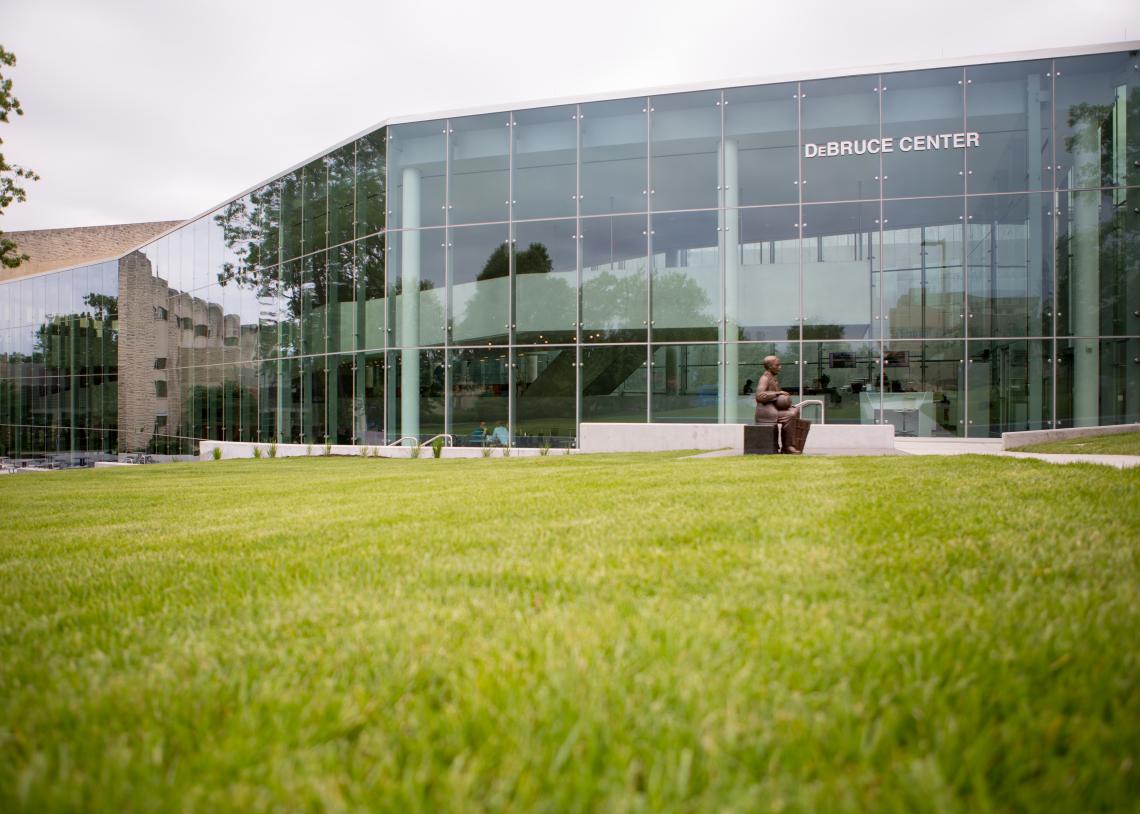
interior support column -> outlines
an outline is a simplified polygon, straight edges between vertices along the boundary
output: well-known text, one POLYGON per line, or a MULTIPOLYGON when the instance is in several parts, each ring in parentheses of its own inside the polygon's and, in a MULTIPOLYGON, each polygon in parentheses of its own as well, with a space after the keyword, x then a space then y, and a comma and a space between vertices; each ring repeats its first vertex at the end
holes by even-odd
POLYGON ((737 415, 740 391, 739 374, 739 321, 738 304, 739 238, 738 143, 733 139, 724 139, 721 164, 722 172, 721 183, 724 205, 720 213, 724 270, 724 383, 721 395, 721 414, 725 423, 734 423, 752 420, 747 416, 737 415))
POLYGON ((1070 320, 1073 336, 1073 426, 1097 426, 1099 416, 1099 295, 1100 289, 1099 200, 1100 162, 1097 121, 1088 115, 1074 122, 1072 186, 1070 204, 1072 225, 1071 240, 1071 258, 1070 320))
POLYGON ((400 330, 398 341, 401 348, 401 389, 400 408, 401 414, 400 435, 418 437, 420 430, 420 384, 419 343, 421 236, 419 231, 420 215, 421 175, 418 169, 409 167, 403 169, 401 202, 404 230, 401 236, 401 263, 400 330))

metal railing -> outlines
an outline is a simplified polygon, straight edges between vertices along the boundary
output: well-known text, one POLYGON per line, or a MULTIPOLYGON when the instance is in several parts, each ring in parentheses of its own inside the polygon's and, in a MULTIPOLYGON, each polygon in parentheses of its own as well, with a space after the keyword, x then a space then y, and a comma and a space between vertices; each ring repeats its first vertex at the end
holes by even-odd
POLYGON ((452 434, 442 433, 431 437, 421 443, 416 436, 402 436, 395 441, 385 444, 383 448, 403 446, 405 441, 409 440, 414 442, 413 446, 428 446, 438 438, 444 438, 446 446, 454 446, 454 440, 452 434))
POLYGON ((825 405, 823 401, 818 399, 808 399, 799 402, 797 406, 802 408, 806 405, 818 405, 820 412, 820 418, 819 422, 821 425, 825 424, 825 405))

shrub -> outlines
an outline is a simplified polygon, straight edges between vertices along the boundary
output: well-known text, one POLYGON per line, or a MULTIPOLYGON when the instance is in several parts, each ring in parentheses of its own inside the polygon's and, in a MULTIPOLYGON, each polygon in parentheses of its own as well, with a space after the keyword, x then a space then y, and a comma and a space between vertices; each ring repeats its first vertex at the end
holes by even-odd
POLYGON ((481 453, 483 458, 490 458, 493 452, 493 448, 486 444, 482 445, 481 453))
POLYGON ((271 459, 276 457, 277 453, 277 445, 275 441, 269 445, 268 450, 268 455, 271 459))
POLYGON ((366 446, 361 446, 359 452, 359 456, 367 458, 369 454, 369 448, 366 446))
POLYGON ((312 444, 308 444, 307 446, 306 444, 306 455, 311 457, 313 448, 312 444))
POLYGON ((544 457, 548 455, 551 449, 551 445, 549 439, 544 439, 541 444, 539 448, 539 454, 544 457))
POLYGON ((433 440, 431 447, 433 457, 437 459, 441 457, 442 451, 444 444, 444 438, 438 437, 433 440))
POLYGON ((212 451, 212 456, 214 461, 220 460, 222 456, 222 450, 218 447, 214 447, 212 451))
POLYGON ((255 445, 253 448, 253 459, 260 459, 262 456, 262 452, 261 448, 255 445))
POLYGON ((506 458, 510 457, 512 448, 510 444, 508 444, 503 447, 502 452, 502 457, 506 458))
POLYGON ((420 445, 417 443, 410 448, 410 457, 413 459, 418 459, 420 456, 422 451, 420 445))
POLYGON ((331 456, 332 450, 332 445, 327 439, 324 446, 324 454, 327 458, 327 456, 331 456))

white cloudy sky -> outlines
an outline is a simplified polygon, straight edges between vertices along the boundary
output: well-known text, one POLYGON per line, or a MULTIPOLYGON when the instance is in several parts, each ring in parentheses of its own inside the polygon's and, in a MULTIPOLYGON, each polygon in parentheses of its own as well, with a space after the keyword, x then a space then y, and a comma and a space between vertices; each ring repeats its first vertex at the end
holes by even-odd
POLYGON ((29 187, 29 201, 9 207, 0 224, 5 231, 189 217, 389 116, 692 82, 737 79, 938 58, 1140 39, 1140 3, 1135 0, 900 0, 572 0, 148 0, 0 0, 0 43, 18 56, 18 66, 8 72, 27 115, 0 129, 5 157, 38 170, 44 179, 29 187))

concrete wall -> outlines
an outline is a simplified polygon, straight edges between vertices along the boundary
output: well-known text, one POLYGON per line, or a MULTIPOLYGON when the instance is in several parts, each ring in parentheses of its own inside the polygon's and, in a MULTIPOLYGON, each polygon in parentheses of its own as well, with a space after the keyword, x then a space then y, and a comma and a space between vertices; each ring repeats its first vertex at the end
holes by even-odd
POLYGON ((1014 449, 1034 444, 1065 440, 1080 437, 1117 434, 1133 432, 1140 432, 1140 423, 1130 424, 1031 431, 1013 432, 1002 433, 1002 443, 1003 449, 1014 449))
MULTIPOLYGON (((729 449, 743 453, 743 424, 588 423, 581 423, 578 445, 582 452, 636 452, 729 449)), ((804 451, 805 455, 894 455, 894 427, 890 425, 867 425, 813 424, 804 451)))

